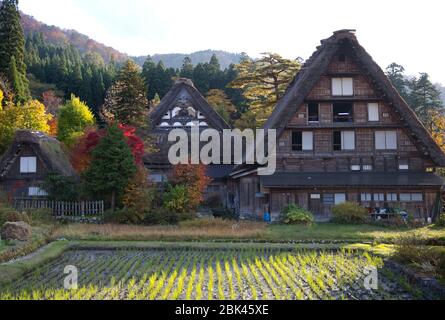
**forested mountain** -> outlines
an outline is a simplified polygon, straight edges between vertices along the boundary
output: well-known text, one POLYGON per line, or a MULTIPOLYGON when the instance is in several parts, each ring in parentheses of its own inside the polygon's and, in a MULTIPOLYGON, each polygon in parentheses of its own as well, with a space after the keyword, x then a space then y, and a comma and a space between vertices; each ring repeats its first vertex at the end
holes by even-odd
POLYGON ((94 52, 100 55, 106 63, 110 62, 112 58, 118 62, 123 62, 128 59, 127 55, 94 40, 74 30, 64 30, 55 26, 50 26, 38 21, 34 18, 22 12, 21 15, 22 25, 26 36, 35 33, 42 33, 45 39, 52 44, 60 46, 61 45, 70 44, 77 48, 81 53, 94 52))
MULTIPOLYGON (((222 69, 226 69, 232 64, 238 64, 242 56, 241 54, 232 53, 224 51, 218 50, 206 50, 188 54, 156 54, 151 56, 152 60, 156 63, 162 61, 165 67, 169 68, 173 68, 177 69, 181 67, 185 58, 188 57, 191 59, 193 65, 196 65, 200 63, 205 63, 209 61, 214 54, 218 59, 222 69)), ((145 61, 147 57, 145 56, 138 57, 131 57, 135 62, 141 66, 142 66, 145 61)))
MULTIPOLYGON (((81 54, 92 52, 99 54, 107 64, 112 59, 119 63, 125 62, 129 57, 128 55, 98 42, 74 30, 65 30, 55 26, 50 26, 37 20, 33 17, 22 12, 21 17, 23 28, 26 36, 36 33, 40 33, 44 36, 45 40, 54 45, 59 46, 69 44, 78 49, 81 54)), ((185 57, 190 57, 194 65, 209 62, 214 53, 218 59, 223 69, 227 68, 230 64, 234 64, 238 63, 242 55, 218 50, 206 50, 188 54, 156 54, 152 56, 153 61, 157 63, 162 60, 165 67, 177 69, 181 67, 185 57)), ((131 57, 141 68, 147 57, 148 56, 131 57)))

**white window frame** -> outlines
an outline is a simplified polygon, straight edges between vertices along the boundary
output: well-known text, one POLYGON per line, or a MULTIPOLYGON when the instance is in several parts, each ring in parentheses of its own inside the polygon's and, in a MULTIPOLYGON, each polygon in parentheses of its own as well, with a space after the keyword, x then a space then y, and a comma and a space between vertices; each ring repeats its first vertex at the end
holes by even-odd
POLYGON ((371 202, 372 200, 372 194, 370 193, 361 193, 360 199, 361 197, 361 202, 371 202))
POLYGON ((316 194, 312 193, 314 194, 310 194, 310 199, 313 200, 321 200, 321 194, 316 194))
POLYGON ((379 103, 368 103, 368 121, 371 122, 376 122, 380 121, 379 108, 379 103))
POLYGON ((398 197, 397 193, 388 193, 386 196, 386 200, 389 202, 398 202, 398 197))
POLYGON ((331 82, 332 92, 332 96, 353 96, 354 94, 354 80, 352 77, 348 77, 340 78, 336 77, 338 78, 332 78, 331 82))
POLYGON ((353 131, 341 131, 341 139, 342 147, 341 145, 342 150, 355 150, 355 132, 353 131))
POLYGON ((314 147, 314 136, 312 131, 303 131, 302 134, 302 150, 305 151, 313 151, 314 147))
POLYGON ((374 201, 377 202, 384 202, 385 200, 385 194, 383 193, 374 193, 373 196, 374 201))
POLYGON ((367 171, 365 172, 373 171, 373 166, 371 165, 363 165, 362 167, 362 171, 367 171))
POLYGON ((335 193, 334 196, 334 201, 335 205, 341 204, 346 202, 347 201, 346 197, 346 193, 335 193))
POLYGON ((32 156, 28 157, 20 157, 20 173, 37 173, 37 157, 33 157, 32 156))
POLYGON ((397 131, 391 130, 393 131, 376 131, 375 134, 375 149, 378 150, 398 150, 397 131))
POLYGON ((29 187, 28 190, 28 196, 31 197, 44 197, 48 196, 48 193, 43 189, 39 187, 29 187))
POLYGON ((361 166, 359 165, 351 165, 351 171, 361 171, 361 166))

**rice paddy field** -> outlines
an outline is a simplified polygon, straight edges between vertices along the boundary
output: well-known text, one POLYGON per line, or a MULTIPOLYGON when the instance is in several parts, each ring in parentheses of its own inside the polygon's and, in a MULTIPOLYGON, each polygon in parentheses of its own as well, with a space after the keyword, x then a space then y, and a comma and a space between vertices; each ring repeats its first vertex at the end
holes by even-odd
POLYGON ((363 251, 341 250, 337 251, 258 249, 228 249, 166 248, 168 249, 69 250, 45 265, 28 273, 20 279, 0 288, 0 300, 183 300, 312 300, 344 299, 349 300, 425 299, 424 293, 407 282, 404 278, 387 267, 381 257, 363 251), (75 266, 78 271, 78 289, 64 290, 65 266, 75 266), (378 290, 369 290, 365 288, 365 269, 373 267, 378 268, 378 290))

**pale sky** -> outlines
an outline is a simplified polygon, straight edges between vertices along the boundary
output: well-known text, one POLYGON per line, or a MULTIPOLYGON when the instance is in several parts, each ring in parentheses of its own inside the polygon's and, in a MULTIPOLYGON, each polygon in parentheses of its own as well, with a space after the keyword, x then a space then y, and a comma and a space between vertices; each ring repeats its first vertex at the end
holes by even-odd
POLYGON ((189 53, 201 50, 218 49, 233 52, 245 52, 254 57, 263 52, 276 52, 288 58, 308 58, 322 39, 329 37, 333 31, 340 29, 356 29, 359 41, 383 68, 393 62, 401 64, 407 69, 407 73, 428 72, 434 82, 445 83, 445 1, 441 0, 299 0, 103 0, 19 0, 21 10, 45 23, 67 29, 74 29, 100 42, 131 55, 143 55, 159 53, 189 53))

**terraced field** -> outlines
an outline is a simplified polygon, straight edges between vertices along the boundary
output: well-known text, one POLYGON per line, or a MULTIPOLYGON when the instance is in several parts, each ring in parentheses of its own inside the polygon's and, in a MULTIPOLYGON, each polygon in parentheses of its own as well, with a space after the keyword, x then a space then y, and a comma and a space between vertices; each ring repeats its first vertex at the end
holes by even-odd
POLYGON ((0 299, 30 299, 35 300, 70 299, 79 300, 90 299, 169 300, 184 299, 188 300, 237 299, 245 300, 282 299, 423 299, 423 293, 410 285, 401 277, 385 267, 382 259, 367 253, 352 251, 282 251, 274 249, 183 249, 110 250, 75 250, 65 252, 62 256, 39 269, 28 274, 22 279, 0 289, 0 299), (69 265, 77 267, 79 286, 77 290, 64 290, 64 268, 69 265), (378 290, 367 290, 364 285, 365 271, 367 267, 377 267, 379 271, 378 290))

